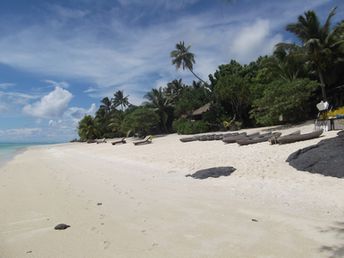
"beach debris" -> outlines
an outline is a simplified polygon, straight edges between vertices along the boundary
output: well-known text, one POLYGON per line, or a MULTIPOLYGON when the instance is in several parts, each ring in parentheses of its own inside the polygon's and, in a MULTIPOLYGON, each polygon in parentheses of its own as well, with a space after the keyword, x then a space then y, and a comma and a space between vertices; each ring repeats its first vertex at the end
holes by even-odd
POLYGON ((258 220, 253 218, 252 217, 251 221, 256 222, 258 222, 258 220))
POLYGON ((56 225, 54 229, 57 230, 64 230, 70 227, 70 225, 65 224, 61 223, 61 224, 56 225))
POLYGON ((30 250, 26 252, 27 254, 32 253, 32 251, 30 250))
POLYGON ((98 202, 97 205, 100 206, 103 204, 100 202, 98 202))
POLYGON ((187 177, 191 177, 195 179, 205 179, 210 177, 217 178, 221 176, 228 176, 236 170, 234 167, 228 166, 226 167, 217 167, 209 168, 197 171, 193 174, 189 174, 185 176, 187 177))

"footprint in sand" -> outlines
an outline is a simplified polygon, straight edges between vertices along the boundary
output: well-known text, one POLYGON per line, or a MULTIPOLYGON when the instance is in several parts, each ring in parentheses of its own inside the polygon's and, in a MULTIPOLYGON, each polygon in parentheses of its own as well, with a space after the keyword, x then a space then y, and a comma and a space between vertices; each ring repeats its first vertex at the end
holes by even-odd
POLYGON ((112 242, 106 241, 102 242, 104 243, 104 249, 108 249, 111 243, 112 242))

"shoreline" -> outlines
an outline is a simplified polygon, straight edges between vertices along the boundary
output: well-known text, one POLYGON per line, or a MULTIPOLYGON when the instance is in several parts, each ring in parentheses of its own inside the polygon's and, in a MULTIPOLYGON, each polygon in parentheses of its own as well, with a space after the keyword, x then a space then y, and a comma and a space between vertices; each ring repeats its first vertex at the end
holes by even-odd
POLYGON ((296 150, 334 136, 335 132, 328 132, 321 138, 284 146, 271 146, 265 143, 248 146, 224 145, 219 142, 206 142, 181 143, 178 135, 169 135, 153 139, 152 145, 134 146, 130 141, 124 145, 72 143, 31 148, 17 156, 0 170, 0 200, 3 208, 0 212, 1 229, 0 236, 0 257, 23 257, 30 251, 37 257, 238 257, 328 257, 340 248, 343 238, 341 221, 344 209, 344 180, 298 171, 285 162, 286 156, 296 150), (237 170, 229 176, 202 180, 193 179, 184 175, 202 168, 233 165, 237 170), (52 228, 59 223, 68 223, 72 227, 58 233, 52 228))

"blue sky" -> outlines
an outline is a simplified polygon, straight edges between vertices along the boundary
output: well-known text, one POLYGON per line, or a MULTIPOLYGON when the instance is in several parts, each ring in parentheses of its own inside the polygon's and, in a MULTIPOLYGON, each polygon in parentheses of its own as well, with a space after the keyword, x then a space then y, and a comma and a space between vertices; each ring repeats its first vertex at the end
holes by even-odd
POLYGON ((182 40, 191 45, 196 57, 195 71, 204 79, 220 65, 234 59, 246 64, 260 55, 270 54, 275 44, 282 41, 290 41, 294 40, 290 34, 285 31, 285 25, 296 20, 297 16, 310 9, 315 10, 323 20, 333 6, 339 6, 334 22, 344 18, 344 4, 342 0, 291 0, 287 1, 247 0, 120 0, 61 0, 57 1, 41 0, 1 0, 0 5, 0 142, 28 142, 32 141, 49 142, 62 142, 76 137, 76 126, 79 119, 86 114, 94 114, 102 97, 110 96, 117 90, 122 90, 129 95, 129 101, 135 104, 141 104, 145 93, 154 87, 164 86, 167 82, 180 77, 186 82, 190 82, 194 79, 189 73, 177 70, 171 64, 169 54, 177 42, 182 40))

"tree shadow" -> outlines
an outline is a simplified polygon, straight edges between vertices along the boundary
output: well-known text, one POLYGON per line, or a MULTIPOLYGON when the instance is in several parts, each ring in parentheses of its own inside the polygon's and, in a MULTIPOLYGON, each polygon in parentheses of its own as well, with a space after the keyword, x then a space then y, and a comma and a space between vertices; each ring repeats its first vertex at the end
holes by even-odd
POLYGON ((325 245, 320 248, 320 252, 329 254, 328 258, 343 258, 344 256, 344 222, 337 222, 334 224, 335 225, 325 229, 320 229, 320 232, 325 233, 335 233, 335 234, 338 238, 339 239, 343 239, 343 240, 342 244, 329 246, 330 245, 325 245))
POLYGON ((344 150, 344 136, 338 136, 336 137, 322 140, 318 144, 307 147, 308 148, 301 149, 291 154, 286 161, 292 166, 298 170, 302 171, 306 171, 311 173, 315 173, 333 177, 344 178, 344 160, 343 156, 344 150))

